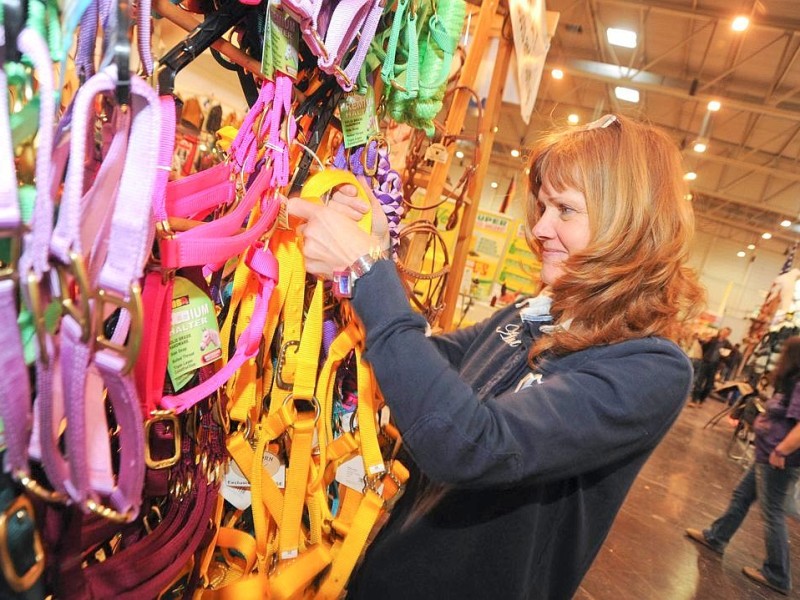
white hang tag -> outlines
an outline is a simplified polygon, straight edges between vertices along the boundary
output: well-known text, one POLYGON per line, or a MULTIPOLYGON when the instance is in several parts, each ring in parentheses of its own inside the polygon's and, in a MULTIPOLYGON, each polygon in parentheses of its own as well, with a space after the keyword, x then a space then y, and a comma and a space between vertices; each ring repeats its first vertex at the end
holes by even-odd
POLYGON ((442 164, 446 163, 449 157, 449 154, 446 147, 440 143, 433 143, 426 149, 425 156, 425 160, 429 160, 435 162, 442 163, 442 164))
POLYGON ((225 476, 220 488, 220 492, 223 498, 239 510, 246 510, 252 503, 251 489, 250 482, 241 471, 235 461, 229 460, 225 476))
POLYGON ((263 453, 262 466, 280 489, 284 489, 286 485, 286 466, 281 458, 276 454, 267 451, 263 453))
POLYGON ((366 474, 362 457, 358 455, 344 462, 336 469, 335 480, 345 486, 363 494, 365 487, 365 478, 366 474))

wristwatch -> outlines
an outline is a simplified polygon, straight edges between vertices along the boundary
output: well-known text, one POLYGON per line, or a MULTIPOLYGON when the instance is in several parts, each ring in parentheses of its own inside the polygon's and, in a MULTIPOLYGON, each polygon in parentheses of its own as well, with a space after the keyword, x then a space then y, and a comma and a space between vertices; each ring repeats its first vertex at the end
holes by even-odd
POLYGON ((333 271, 333 293, 338 298, 352 298, 355 281, 363 276, 370 271, 374 264, 381 260, 385 260, 389 258, 387 251, 383 250, 379 247, 374 247, 367 253, 359 257, 348 267, 343 271, 333 271))

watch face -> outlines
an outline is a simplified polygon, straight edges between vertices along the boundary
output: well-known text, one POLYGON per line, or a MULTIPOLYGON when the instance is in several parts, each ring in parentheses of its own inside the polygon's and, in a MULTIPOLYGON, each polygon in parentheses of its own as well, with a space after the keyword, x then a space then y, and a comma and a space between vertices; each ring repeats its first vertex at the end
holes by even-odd
POLYGON ((333 283, 333 291, 335 297, 342 298, 352 298, 352 287, 353 279, 349 271, 338 271, 334 272, 333 283))

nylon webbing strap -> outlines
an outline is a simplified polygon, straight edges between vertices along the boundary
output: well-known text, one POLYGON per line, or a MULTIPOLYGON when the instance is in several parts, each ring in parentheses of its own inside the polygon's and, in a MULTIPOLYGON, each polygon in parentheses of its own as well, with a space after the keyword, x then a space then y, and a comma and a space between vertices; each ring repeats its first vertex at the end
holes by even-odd
POLYGON ((379 517, 384 504, 382 498, 376 493, 368 489, 364 496, 359 503, 357 512, 353 518, 352 526, 341 545, 332 564, 331 570, 315 598, 323 600, 334 600, 339 598, 356 563, 367 541, 368 537, 379 517))
POLYGON ((375 401, 376 397, 375 390, 376 385, 373 372, 367 363, 363 361, 360 344, 355 347, 358 375, 358 423, 362 453, 366 474, 370 479, 385 473, 385 468, 377 436, 376 407, 375 401))

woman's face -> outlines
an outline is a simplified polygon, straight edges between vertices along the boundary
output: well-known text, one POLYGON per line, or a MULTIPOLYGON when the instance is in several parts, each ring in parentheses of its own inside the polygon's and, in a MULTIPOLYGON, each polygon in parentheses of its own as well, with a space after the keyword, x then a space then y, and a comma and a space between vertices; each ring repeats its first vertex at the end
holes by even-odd
POLYGON ((548 285, 553 284, 563 273, 563 263, 571 254, 583 250, 590 242, 590 230, 585 195, 574 189, 568 188, 560 192, 553 189, 545 176, 537 198, 541 216, 533 228, 532 233, 542 246, 542 263, 541 280, 548 285))

